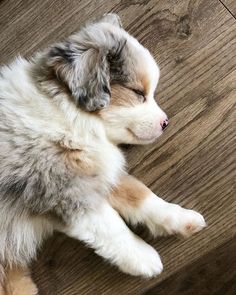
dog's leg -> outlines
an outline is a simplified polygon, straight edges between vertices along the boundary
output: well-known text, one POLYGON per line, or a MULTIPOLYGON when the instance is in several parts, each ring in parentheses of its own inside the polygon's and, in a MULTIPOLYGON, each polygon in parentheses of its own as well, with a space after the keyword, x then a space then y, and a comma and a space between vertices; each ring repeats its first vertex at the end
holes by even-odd
POLYGON ((31 278, 29 269, 17 267, 13 267, 6 272, 3 290, 4 288, 3 294, 6 295, 37 295, 38 293, 37 287, 31 278))
POLYGON ((113 208, 117 210, 123 218, 132 224, 145 224, 154 236, 166 234, 180 234, 184 236, 189 236, 194 233, 199 231, 206 226, 203 216, 195 211, 182 208, 178 205, 169 203, 158 197, 152 192, 142 183, 130 175, 125 175, 118 186, 109 197, 109 201, 113 208))
POLYGON ((161 272, 163 267, 158 253, 148 244, 131 232, 117 212, 113 209, 107 201, 103 200, 96 209, 88 209, 80 215, 76 221, 64 231, 70 236, 83 241, 95 250, 97 254, 107 259, 112 263, 118 266, 119 269, 124 272, 133 275, 140 275, 146 277, 151 277, 157 275, 161 272))

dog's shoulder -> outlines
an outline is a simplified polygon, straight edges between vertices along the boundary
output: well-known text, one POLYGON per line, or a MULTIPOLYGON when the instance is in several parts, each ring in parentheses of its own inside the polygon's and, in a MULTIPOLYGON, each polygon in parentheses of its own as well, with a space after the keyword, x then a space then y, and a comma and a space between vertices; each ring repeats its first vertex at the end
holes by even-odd
MULTIPOLYGON (((102 176, 105 181, 111 183, 115 183, 117 173, 123 170, 125 160, 119 149, 107 139, 103 124, 100 119, 96 116, 78 109, 68 98, 63 92, 57 98, 57 102, 53 101, 52 97, 39 91, 36 82, 32 76, 32 64, 24 59, 20 58, 8 66, 3 68, 1 72, 0 85, 1 106, 0 111, 0 135, 6 143, 0 146, 0 154, 8 155, 13 153, 17 163, 25 157, 25 163, 29 163, 32 159, 33 155, 38 155, 36 159, 45 170, 51 165, 49 159, 54 159, 52 164, 59 163, 64 164, 69 170, 84 176, 102 176)), ((4 158, 9 162, 9 156, 4 158)))

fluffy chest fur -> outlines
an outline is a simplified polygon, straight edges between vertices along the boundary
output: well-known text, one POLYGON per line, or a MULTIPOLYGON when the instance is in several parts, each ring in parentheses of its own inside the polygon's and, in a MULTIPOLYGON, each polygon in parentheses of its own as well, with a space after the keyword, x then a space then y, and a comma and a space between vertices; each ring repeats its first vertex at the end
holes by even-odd
MULTIPOLYGON (((96 192, 105 196, 118 181, 119 175, 123 172, 125 161, 120 149, 108 140, 102 121, 94 115, 78 109, 69 99, 65 99, 64 94, 58 96, 56 101, 50 98, 45 94, 40 92, 32 82, 31 77, 31 64, 24 60, 19 59, 9 67, 3 68, 2 73, 4 79, 0 80, 1 92, 1 128, 2 147, 0 153, 2 166, 6 168, 0 175, 1 179, 9 182, 10 166, 16 177, 20 175, 29 182, 29 178, 33 174, 39 175, 37 181, 40 187, 45 187, 42 191, 48 190, 52 186, 51 180, 56 172, 60 170, 61 184, 67 187, 72 186, 76 182, 81 184, 77 190, 78 194, 75 198, 81 199, 96 192), (16 165, 9 165, 13 158, 16 165), (13 76, 19 77, 16 81, 13 76), (16 169, 17 164, 21 169, 16 169), (10 153, 12 157, 8 158, 10 153)), ((57 192, 62 188, 55 188, 57 192)))
POLYGON ((95 116, 78 110, 69 100, 65 99, 54 101, 38 90, 31 80, 31 64, 24 60, 18 59, 8 67, 2 68, 0 82, 0 167, 0 261, 23 264, 35 256, 37 247, 45 237, 52 233, 55 228, 61 230, 64 225, 73 222, 73 216, 80 216, 89 208, 95 209, 99 204, 101 200, 106 198, 111 190, 118 182, 120 175, 123 171, 125 162, 123 154, 115 145, 108 140, 102 122, 95 116), (9 251, 7 246, 10 239, 11 246, 9 251))

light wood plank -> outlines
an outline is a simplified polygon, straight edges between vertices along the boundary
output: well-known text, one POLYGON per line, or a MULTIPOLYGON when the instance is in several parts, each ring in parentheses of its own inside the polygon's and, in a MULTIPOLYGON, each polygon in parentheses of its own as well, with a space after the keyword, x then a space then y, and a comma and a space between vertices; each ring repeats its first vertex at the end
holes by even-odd
POLYGON ((234 0, 220 0, 227 8, 230 12, 231 14, 232 12, 232 14, 236 19, 236 1, 234 0))

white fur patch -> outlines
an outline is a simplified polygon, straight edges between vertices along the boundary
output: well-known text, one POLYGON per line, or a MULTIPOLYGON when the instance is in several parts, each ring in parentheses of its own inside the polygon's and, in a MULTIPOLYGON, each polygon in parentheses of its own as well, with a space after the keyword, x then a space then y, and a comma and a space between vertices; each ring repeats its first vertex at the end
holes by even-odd
POLYGON ((152 192, 148 197, 145 198, 138 208, 132 208, 128 206, 123 212, 124 218, 133 224, 141 223, 146 225, 154 236, 170 234, 179 234, 186 237, 190 236, 195 233, 203 229, 206 225, 205 221, 202 215, 196 211, 183 208, 175 204, 169 203, 158 197, 152 192))
POLYGON ((79 216, 78 221, 73 224, 70 228, 66 230, 66 233, 73 237, 83 241, 91 247, 94 248, 96 253, 118 266, 119 269, 126 273, 133 275, 141 275, 145 277, 151 277, 159 274, 163 268, 159 255, 154 249, 132 233, 128 228, 115 210, 110 207, 110 205, 105 202, 101 202, 99 207, 97 207, 96 211, 87 211, 85 215, 79 216))
POLYGON ((0 210, 0 214, 1 218, 0 223, 0 261, 4 262, 5 261, 10 265, 25 265, 26 261, 31 261, 36 255, 36 250, 40 245, 44 238, 52 234, 54 228, 52 223, 48 221, 44 218, 38 217, 33 217, 19 215, 18 218, 12 219, 10 214, 6 209, 0 210))

